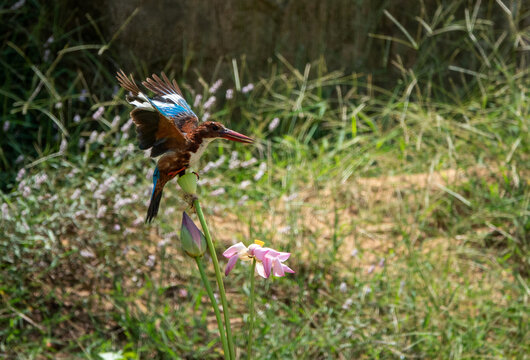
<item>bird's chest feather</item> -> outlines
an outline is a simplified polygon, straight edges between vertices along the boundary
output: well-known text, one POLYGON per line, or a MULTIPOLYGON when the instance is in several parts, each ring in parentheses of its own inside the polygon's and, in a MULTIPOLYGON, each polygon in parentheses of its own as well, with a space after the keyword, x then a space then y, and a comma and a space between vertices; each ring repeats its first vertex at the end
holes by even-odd
POLYGON ((197 164, 200 158, 206 149, 209 143, 215 139, 203 139, 202 143, 199 145, 195 152, 191 151, 190 154, 190 167, 195 167, 197 164))

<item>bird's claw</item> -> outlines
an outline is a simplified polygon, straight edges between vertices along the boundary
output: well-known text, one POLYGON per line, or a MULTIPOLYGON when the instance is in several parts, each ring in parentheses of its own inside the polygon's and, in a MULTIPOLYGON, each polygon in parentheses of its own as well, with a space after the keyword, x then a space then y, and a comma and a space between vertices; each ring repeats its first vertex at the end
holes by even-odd
POLYGON ((183 200, 187 203, 189 208, 192 211, 190 212, 195 212, 195 209, 194 202, 197 198, 197 196, 193 194, 185 193, 183 196, 183 200))

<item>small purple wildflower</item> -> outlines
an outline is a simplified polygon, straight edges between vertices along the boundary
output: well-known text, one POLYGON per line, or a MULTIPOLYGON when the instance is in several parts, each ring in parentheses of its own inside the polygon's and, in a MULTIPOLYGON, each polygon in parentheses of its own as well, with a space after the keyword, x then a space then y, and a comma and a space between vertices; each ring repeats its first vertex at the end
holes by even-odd
POLYGON ((200 104, 202 100, 203 96, 201 94, 197 94, 195 98, 193 106, 196 107, 198 107, 200 104))
POLYGON ((105 107, 101 106, 93 113, 92 118, 95 120, 99 120, 103 114, 104 112, 104 108, 105 107))
POLYGON ((215 102, 216 101, 216 97, 214 96, 212 96, 207 99, 208 100, 204 103, 203 107, 205 110, 209 109, 215 102))
POLYGON ((9 121, 5 121, 3 125, 3 131, 6 132, 8 131, 10 126, 10 122, 9 121))
POLYGON ((41 173, 36 176, 35 181, 36 188, 40 188, 40 186, 44 183, 48 181, 48 177, 46 173, 41 173))
POLYGON ((74 200, 78 199, 81 194, 81 189, 77 188, 79 189, 77 189, 72 193, 71 198, 73 200, 74 200))
POLYGON ((84 249, 80 251, 80 256, 84 258, 95 258, 95 254, 90 250, 86 249, 84 249))
POLYGON ((248 195, 244 195, 238 200, 237 204, 240 206, 244 205, 247 201, 248 201, 249 197, 248 195))
POLYGON ((10 10, 17 10, 21 8, 25 5, 26 0, 20 0, 18 1, 10 7, 10 10))
POLYGON ((23 168, 22 168, 18 171, 16 179, 17 182, 21 181, 25 174, 26 174, 26 170, 23 168))
POLYGON ((64 153, 67 149, 68 144, 65 138, 63 138, 61 142, 59 151, 60 153, 64 153))
POLYGON ((241 189, 245 189, 249 187, 253 183, 249 180, 245 180, 243 181, 239 184, 239 188, 241 189))
POLYGON ((289 233, 291 229, 291 226, 285 226, 283 227, 282 227, 277 230, 279 232, 277 233, 284 234, 289 233))
POLYGON ((252 158, 246 161, 240 163, 240 165, 242 168, 246 168, 258 162, 258 160, 256 158, 252 157, 252 158))
POLYGON ((219 89, 223 82, 222 79, 218 79, 210 88, 209 91, 210 93, 214 93, 219 89))
POLYGON ((234 93, 233 89, 228 89, 227 91, 226 89, 226 93, 225 95, 226 99, 230 100, 231 99, 233 98, 234 94, 234 93))
POLYGON ((155 261, 156 259, 155 255, 150 255, 149 254, 148 259, 145 264, 148 267, 153 267, 155 265, 155 261))
POLYGON ((136 175, 132 175, 127 181, 127 185, 131 186, 134 185, 137 181, 137 177, 136 175))
POLYGON ((133 124, 133 122, 132 118, 128 118, 130 119, 122 126, 120 130, 125 133, 126 132, 130 129, 133 124))
POLYGON ((113 118, 113 120, 111 124, 112 128, 114 128, 118 126, 121 118, 119 117, 121 116, 117 115, 113 118))
POLYGON ((7 219, 9 215, 9 208, 7 203, 3 203, 1 207, 2 218, 5 219, 7 219))
POLYGON ((74 123, 79 123, 81 120, 81 116, 79 114, 75 114, 73 118, 74 123))
POLYGON ((229 169, 233 169, 239 167, 240 163, 240 162, 238 159, 238 152, 236 151, 232 151, 231 156, 229 162, 229 169))
POLYGON ((254 177, 254 180, 257 181, 262 178, 266 171, 267 166, 266 162, 262 162, 259 167, 257 172, 254 177))
POLYGON ((254 84, 250 83, 248 84, 242 88, 241 92, 245 94, 248 93, 254 89, 254 84))
POLYGON ((103 205, 98 209, 98 210, 96 214, 96 218, 102 218, 104 217, 107 210, 107 206, 103 205))
POLYGON ((87 98, 87 93, 88 93, 87 89, 82 89, 81 91, 78 99, 82 102, 86 102, 87 98))
POLYGON ((210 193, 210 196, 218 196, 223 194, 227 192, 226 191, 225 188, 219 188, 215 190, 210 193))
POLYGON ((353 303, 353 299, 350 298, 346 299, 346 300, 342 306, 343 311, 344 310, 346 310, 350 309, 350 308, 353 303))
POLYGON ((298 193, 293 193, 289 195, 284 198, 285 202, 291 202, 297 198, 298 198, 298 193))
POLYGON ((378 264, 379 267, 384 267, 385 263, 385 258, 383 258, 385 257, 381 258, 378 264))
POLYGON ((276 117, 269 123, 268 128, 271 132, 277 128, 280 122, 279 118, 277 117, 276 117))
POLYGON ((44 47, 48 47, 50 44, 54 42, 54 37, 52 34, 47 40, 44 45, 44 47))
POLYGON ((215 169, 219 167, 225 162, 226 158, 226 156, 225 155, 221 155, 215 162, 210 161, 204 167, 201 172, 204 173, 205 173, 213 169, 215 169))

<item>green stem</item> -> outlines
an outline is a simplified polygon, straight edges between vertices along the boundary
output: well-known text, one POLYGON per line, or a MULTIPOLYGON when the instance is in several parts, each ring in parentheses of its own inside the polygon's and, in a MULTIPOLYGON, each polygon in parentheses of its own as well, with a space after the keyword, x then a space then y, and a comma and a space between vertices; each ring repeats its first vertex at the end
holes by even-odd
POLYGON ((223 312, 225 323, 226 328, 226 332, 230 353, 230 359, 235 360, 235 352, 232 334, 231 330, 229 312, 224 285, 217 257, 210 233, 207 225, 198 199, 194 199, 194 205, 199 219, 205 235, 208 247, 213 263, 220 295, 221 301, 223 308, 223 312))
POLYGON ((220 312, 212 289, 205 272, 203 264, 199 257, 195 258, 203 282, 211 302, 213 308, 215 313, 216 318, 221 339, 222 342, 225 359, 230 359, 230 353, 227 341, 225 334, 224 326, 222 321, 220 312))
POLYGON ((254 296, 255 298, 254 284, 256 261, 255 257, 252 262, 251 270, 250 275, 250 294, 249 317, 249 323, 248 338, 247 357, 249 360, 251 359, 252 349, 253 334, 254 322, 254 296))

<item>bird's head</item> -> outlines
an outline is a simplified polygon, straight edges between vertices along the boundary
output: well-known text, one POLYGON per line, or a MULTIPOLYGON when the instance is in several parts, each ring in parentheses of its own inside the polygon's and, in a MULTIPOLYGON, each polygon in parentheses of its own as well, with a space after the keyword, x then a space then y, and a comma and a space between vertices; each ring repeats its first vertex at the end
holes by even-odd
POLYGON ((200 132, 203 138, 221 138, 233 141, 245 143, 252 143, 254 140, 244 135, 229 129, 220 123, 212 121, 208 121, 200 124, 200 132))

